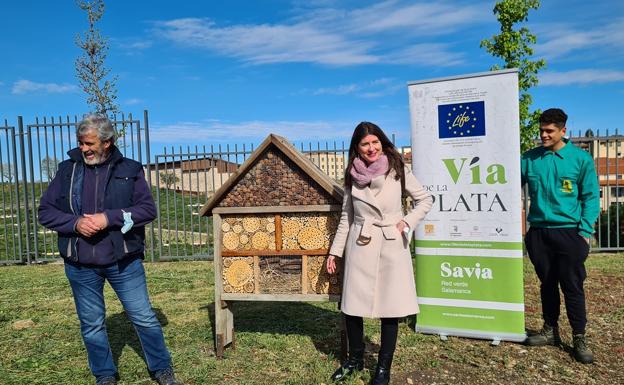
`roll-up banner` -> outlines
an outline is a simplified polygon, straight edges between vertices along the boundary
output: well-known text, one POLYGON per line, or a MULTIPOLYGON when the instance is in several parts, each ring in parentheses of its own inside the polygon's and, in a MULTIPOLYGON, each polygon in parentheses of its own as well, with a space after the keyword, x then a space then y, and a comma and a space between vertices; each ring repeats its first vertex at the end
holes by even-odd
POLYGON ((413 172, 434 198, 433 207, 416 231, 416 280, 420 313, 417 318, 417 332, 498 340, 521 341, 525 339, 522 247, 518 81, 517 70, 503 70, 448 78, 411 82, 408 86, 412 134, 412 152, 413 172))

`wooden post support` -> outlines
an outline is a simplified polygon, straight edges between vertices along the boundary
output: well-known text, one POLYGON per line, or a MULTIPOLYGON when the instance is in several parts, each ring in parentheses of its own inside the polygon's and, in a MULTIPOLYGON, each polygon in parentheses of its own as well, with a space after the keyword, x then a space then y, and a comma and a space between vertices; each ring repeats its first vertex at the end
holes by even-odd
POLYGON ((308 256, 306 255, 302 255, 301 258, 301 281, 302 289, 301 293, 303 294, 307 294, 308 292, 308 285, 309 287, 308 278, 308 256))
POLYGON ((215 352, 218 359, 222 358, 225 346, 233 342, 234 338, 233 322, 233 314, 227 302, 220 299, 223 292, 222 274, 221 239, 221 231, 222 219, 220 215, 216 214, 213 219, 213 231, 215 243, 214 252, 215 292, 215 352))
POLYGON ((282 226, 281 215, 277 214, 276 214, 274 218, 275 218, 275 237, 276 251, 281 251, 283 247, 282 240, 282 226))
POLYGON ((221 359, 223 358, 224 348, 224 341, 223 343, 224 338, 223 334, 215 334, 215 354, 217 359, 221 359))
POLYGON ((259 295, 260 291, 260 267, 259 263, 260 261, 260 257, 254 254, 253 259, 254 280, 254 293, 259 295))
POLYGON ((220 306, 215 306, 216 349, 215 350, 217 358, 220 359, 223 357, 223 351, 228 344, 233 344, 234 340, 233 315, 227 302, 223 301, 226 305, 225 309, 220 306))

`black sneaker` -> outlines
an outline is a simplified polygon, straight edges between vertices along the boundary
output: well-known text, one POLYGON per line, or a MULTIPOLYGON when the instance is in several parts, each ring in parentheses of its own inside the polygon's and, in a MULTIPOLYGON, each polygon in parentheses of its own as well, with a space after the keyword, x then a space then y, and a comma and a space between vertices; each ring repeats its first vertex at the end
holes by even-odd
POLYGON ((529 346, 541 346, 550 345, 557 346, 561 345, 561 341, 557 327, 553 327, 549 325, 544 324, 543 328, 536 334, 526 337, 525 344, 529 346))
POLYGON ((117 381, 115 377, 113 376, 104 376, 106 377, 102 377, 96 380, 96 385, 117 385, 117 381))
POLYGON ((159 385, 182 385, 182 383, 178 382, 175 377, 174 372, 172 368, 169 368, 159 372, 155 379, 159 385))
POLYGON ((584 334, 577 334, 573 336, 573 355, 576 360, 581 363, 586 364, 593 363, 593 354, 591 350, 587 346, 585 336, 584 334))

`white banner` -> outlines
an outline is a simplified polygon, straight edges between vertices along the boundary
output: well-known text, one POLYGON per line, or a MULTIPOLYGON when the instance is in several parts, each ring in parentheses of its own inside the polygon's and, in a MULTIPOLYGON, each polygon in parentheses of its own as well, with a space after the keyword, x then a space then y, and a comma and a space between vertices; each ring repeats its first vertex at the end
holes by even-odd
POLYGON ((416 327, 425 332, 519 341, 524 339, 521 215, 521 207, 518 79, 515 69, 410 83, 408 87, 412 130, 413 172, 435 198, 433 208, 416 231, 417 259, 417 289, 421 309, 416 327))

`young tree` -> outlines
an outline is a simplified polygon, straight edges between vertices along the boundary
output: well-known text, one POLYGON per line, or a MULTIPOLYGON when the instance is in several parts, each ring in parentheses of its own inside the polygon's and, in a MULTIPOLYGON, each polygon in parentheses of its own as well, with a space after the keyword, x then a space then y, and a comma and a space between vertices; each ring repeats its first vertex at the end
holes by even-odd
POLYGON ((179 179, 173 171, 170 171, 166 172, 164 171, 159 173, 161 179, 165 185, 168 190, 173 185, 174 185, 179 182, 179 179))
POLYGON ((54 158, 55 157, 45 156, 41 161, 40 165, 43 176, 48 180, 52 180, 58 168, 59 160, 54 158))
POLYGON ((14 177, 13 168, 11 164, 7 163, 2 163, 0 166, 1 170, 0 171, 2 178, 1 182, 6 182, 11 183, 14 181, 14 177))
MULTIPOLYGON (((526 26, 515 31, 514 24, 528 21, 528 12, 532 9, 538 9, 540 5, 539 0, 503 0, 496 3, 493 12, 500 23, 500 34, 493 36, 489 39, 482 40, 480 46, 496 57, 500 57, 505 63, 504 68, 518 68, 520 93, 519 104, 521 149, 523 152, 534 147, 534 140, 538 137, 539 129, 539 124, 538 120, 541 113, 540 109, 530 112, 530 107, 532 103, 532 98, 528 91, 532 87, 538 84, 537 72, 546 65, 545 60, 530 60, 533 53, 532 45, 536 43, 537 39, 526 26)), ((499 70, 501 66, 495 65, 490 70, 499 70)))
POLYGON ((84 92, 88 95, 87 102, 94 107, 98 113, 106 114, 113 113, 118 111, 118 107, 115 103, 117 96, 117 92, 116 85, 117 77, 107 78, 110 73, 110 69, 105 66, 105 61, 108 49, 108 44, 107 39, 102 36, 96 27, 96 23, 102 18, 104 11, 104 0, 78 0, 77 5, 88 14, 89 28, 82 37, 80 34, 76 36, 76 45, 83 51, 81 56, 77 58, 75 63, 77 76, 84 92))

